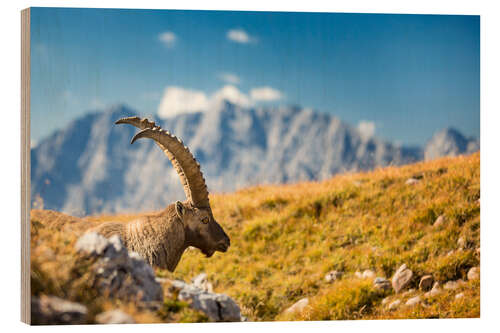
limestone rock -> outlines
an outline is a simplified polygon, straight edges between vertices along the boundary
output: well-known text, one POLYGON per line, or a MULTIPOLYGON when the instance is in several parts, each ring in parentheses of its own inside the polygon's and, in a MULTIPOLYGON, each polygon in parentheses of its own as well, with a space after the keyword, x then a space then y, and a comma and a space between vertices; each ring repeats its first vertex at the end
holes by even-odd
POLYGON ((419 288, 419 289, 423 291, 427 291, 431 289, 433 285, 434 281, 432 275, 425 275, 420 279, 419 288))
POLYGON ((461 280, 451 281, 449 281, 444 284, 443 287, 444 289, 449 290, 453 290, 458 288, 462 283, 463 285, 463 280, 459 279, 461 280))
POLYGON ((401 303, 401 300, 397 299, 395 300, 389 304, 388 309, 390 310, 394 310, 398 308, 401 303))
POLYGON ((330 283, 335 281, 341 278, 343 274, 339 271, 334 270, 332 271, 331 271, 325 275, 325 281, 330 283))
POLYGON ((31 302, 31 316, 32 324, 37 325, 71 324, 82 324, 86 323, 87 317, 87 308, 83 305, 78 303, 72 302, 53 296, 42 295, 40 298, 32 297, 31 302))
POLYGON ((460 249, 464 249, 466 245, 466 241, 465 237, 461 236, 463 237, 460 237, 457 241, 457 245, 460 249))
POLYGON ((473 267, 468 271, 467 275, 467 279, 470 280, 478 280, 480 277, 480 272, 479 267, 473 267))
POLYGON ((303 311, 305 307, 309 304, 309 299, 307 298, 303 298, 295 303, 284 311, 285 314, 297 313, 303 311))
POLYGON ((197 287, 203 290, 211 293, 213 292, 213 288, 212 284, 208 281, 206 273, 201 273, 192 279, 192 284, 197 287))
POLYGON ((406 180, 405 184, 408 185, 414 185, 418 183, 419 181, 418 179, 414 178, 410 178, 406 180))
POLYGON ((376 274, 372 270, 366 269, 368 270, 363 271, 362 276, 362 278, 367 279, 371 279, 375 278, 376 274))
POLYGON ((98 314, 95 319, 97 323, 102 324, 133 324, 136 322, 135 321, 131 316, 120 310, 111 310, 98 314))
POLYGON ((415 296, 415 297, 408 299, 406 303, 407 306, 412 306, 416 305, 421 302, 421 300, 420 296, 415 296))
POLYGON ((391 282, 388 280, 382 277, 377 277, 374 281, 374 287, 375 289, 384 290, 390 290, 391 288, 391 282))
POLYGON ((95 279, 95 285, 101 293, 106 294, 112 298, 117 298, 125 300, 135 300, 145 302, 158 302, 163 300, 163 293, 161 285, 156 281, 153 270, 149 264, 138 254, 134 252, 129 252, 123 245, 119 236, 115 235, 108 239, 94 232, 84 234, 78 240, 75 246, 76 250, 87 256, 96 257, 96 262, 90 267, 94 271, 95 279))
POLYGON ((464 297, 464 293, 459 293, 455 295, 455 299, 459 299, 463 297, 464 297))
POLYGON ((407 268, 406 264, 403 264, 395 273, 392 279, 392 286, 396 293, 398 293, 403 289, 409 285, 413 276, 413 272, 409 269, 407 268))
POLYGON ((190 302, 190 306, 195 309, 203 312, 208 316, 210 320, 218 322, 231 321, 242 321, 240 309, 236 302, 228 296, 224 294, 218 294, 206 291, 193 284, 189 284, 179 280, 174 280, 171 285, 170 290, 178 293, 178 299, 182 301, 186 301, 190 302))
POLYGON ((437 228, 441 226, 445 223, 445 216, 443 215, 439 215, 441 216, 438 216, 433 225, 433 226, 437 228))
POLYGON ((437 282, 435 282, 431 290, 430 291, 425 293, 424 296, 427 297, 432 297, 437 295, 441 293, 441 289, 439 283, 437 282))

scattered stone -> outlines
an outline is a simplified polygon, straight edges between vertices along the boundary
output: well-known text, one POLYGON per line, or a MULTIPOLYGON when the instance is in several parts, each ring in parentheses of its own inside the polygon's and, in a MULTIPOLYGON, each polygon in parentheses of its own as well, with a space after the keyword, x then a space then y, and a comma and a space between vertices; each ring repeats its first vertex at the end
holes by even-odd
POLYGON ((455 299, 459 299, 463 297, 464 297, 464 293, 459 293, 455 295, 455 299))
POLYGON ((309 299, 307 298, 303 298, 295 303, 284 311, 285 314, 289 314, 302 312, 309 303, 309 299))
POLYGON ((431 289, 433 285, 434 281, 432 275, 426 275, 422 277, 419 284, 419 289, 423 291, 427 291, 431 289))
POLYGON ((466 239, 464 237, 460 237, 457 241, 457 246, 458 244, 459 249, 464 249, 466 245, 466 239))
POLYGON ((389 297, 384 297, 386 298, 382 299, 381 303, 382 305, 386 305, 390 300, 390 296, 387 296, 389 297))
POLYGON ((212 284, 208 281, 206 273, 202 273, 192 279, 192 284, 197 287, 201 289, 210 293, 214 292, 213 291, 213 287, 212 284))
POLYGON ((418 179, 414 178, 410 178, 406 180, 405 184, 408 185, 414 185, 418 183, 419 181, 418 179))
POLYGON ((444 289, 448 290, 452 290, 457 289, 462 283, 463 285, 463 280, 459 279, 461 280, 451 281, 449 281, 444 284, 443 287, 444 289))
POLYGON ((367 279, 371 279, 375 278, 376 274, 371 270, 367 269, 369 270, 365 270, 362 274, 362 278, 367 279))
POLYGON ((389 304, 388 309, 390 310, 394 310, 398 308, 401 303, 402 302, 398 299, 394 301, 389 304))
POLYGON ((415 293, 415 289, 412 288, 408 290, 407 291, 402 293, 402 296, 407 296, 413 293, 414 291, 415 293))
POLYGON ((480 272, 479 267, 472 267, 467 274, 467 279, 470 280, 478 280, 480 277, 480 272))
POLYGON ((236 302, 228 296, 224 294, 218 294, 206 291, 193 284, 189 284, 179 280, 175 280, 171 282, 170 291, 178 293, 178 300, 189 302, 191 307, 206 314, 211 321, 221 322, 228 321, 242 321, 240 309, 236 302))
POLYGON ((85 324, 87 319, 87 308, 83 305, 78 303, 72 302, 53 296, 42 295, 40 298, 34 297, 31 298, 31 324, 38 325, 70 324, 85 324))
POLYGON ((163 293, 161 285, 156 281, 153 270, 149 264, 138 254, 134 252, 130 252, 124 247, 120 238, 118 235, 113 236, 108 239, 94 232, 84 234, 78 240, 75 246, 76 250, 90 257, 96 257, 95 263, 89 268, 93 270, 95 277, 95 285, 101 293, 106 294, 112 298, 117 298, 125 300, 135 300, 145 302, 159 302, 163 300, 163 293))
POLYGON ((133 324, 136 322, 135 321, 131 316, 120 310, 110 310, 112 311, 108 311, 98 314, 95 319, 97 323, 102 324, 133 324))
POLYGON ((363 278, 363 274, 361 272, 357 271, 354 273, 355 277, 359 278, 363 278))
POLYGON ((403 289, 409 285, 413 276, 413 272, 409 269, 407 268, 406 264, 403 264, 395 273, 392 279, 392 285, 396 293, 398 293, 403 289))
POLYGON ((426 297, 432 297, 437 295, 442 292, 439 284, 438 282, 435 282, 432 289, 428 292, 423 295, 426 297))
POLYGON ((445 216, 443 215, 439 215, 441 216, 438 216, 433 225, 433 226, 437 228, 443 225, 445 221, 445 216))
POLYGON ((382 277, 377 277, 374 281, 374 288, 380 290, 390 290, 391 288, 391 282, 388 280, 382 277))
POLYGON ((333 282, 341 278, 343 273, 335 270, 332 271, 331 271, 325 275, 325 279, 327 283, 333 282))
POLYGON ((421 300, 420 296, 415 296, 415 297, 408 299, 406 303, 407 306, 413 306, 421 302, 421 300))

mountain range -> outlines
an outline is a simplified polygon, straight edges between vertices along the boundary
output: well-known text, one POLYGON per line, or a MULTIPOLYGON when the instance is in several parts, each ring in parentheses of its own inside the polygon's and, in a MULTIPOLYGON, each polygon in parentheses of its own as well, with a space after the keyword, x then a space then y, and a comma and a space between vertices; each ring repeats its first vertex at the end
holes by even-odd
MULTIPOLYGON (((479 142, 472 138, 466 138, 456 129, 445 129, 435 134, 424 147, 406 147, 367 136, 334 116, 296 107, 256 108, 243 108, 225 101, 221 106, 205 112, 181 114, 167 119, 153 119, 161 126, 183 140, 200 163, 210 191, 221 192, 232 191, 251 185, 274 183, 285 183, 324 179, 338 173, 368 170, 381 166, 406 164, 437 157, 470 153, 479 150, 479 142)), ((113 125, 117 119, 140 114, 121 104, 102 112, 90 113, 75 120, 64 129, 58 130, 31 149, 31 190, 33 207, 56 210, 78 216, 90 214, 147 211, 159 209, 176 200, 184 200, 184 194, 178 177, 164 153, 150 140, 140 140, 130 146, 130 140, 138 129, 127 125, 113 125)))

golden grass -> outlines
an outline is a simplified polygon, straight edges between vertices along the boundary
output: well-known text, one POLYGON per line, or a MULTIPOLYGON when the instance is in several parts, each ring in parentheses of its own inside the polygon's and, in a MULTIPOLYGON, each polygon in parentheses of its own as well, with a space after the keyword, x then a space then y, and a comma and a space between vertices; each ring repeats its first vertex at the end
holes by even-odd
MULTIPOLYGON (((480 153, 465 157, 447 158, 400 167, 390 167, 368 172, 340 175, 324 182, 308 182, 291 185, 251 187, 234 193, 210 195, 214 215, 230 236, 232 245, 227 253, 217 253, 208 260, 198 251, 186 251, 175 273, 156 269, 157 276, 188 280, 202 272, 206 272, 216 292, 229 294, 241 306, 243 314, 251 320, 323 320, 346 319, 425 318, 479 317, 479 282, 468 281, 457 291, 447 291, 413 308, 403 307, 395 311, 389 311, 380 303, 384 297, 407 299, 391 293, 374 290, 371 281, 355 278, 354 272, 371 269, 379 276, 389 278, 401 264, 406 263, 416 276, 410 287, 417 289, 419 277, 430 273, 439 282, 460 279, 466 280, 468 268, 479 265, 479 257, 474 250, 480 246, 480 153), (310 299, 309 305, 303 312, 284 316, 282 311, 304 296, 310 299), (343 279, 330 284, 325 282, 324 275, 333 269, 344 271, 343 279), (437 216, 446 215, 446 222, 440 227, 432 226, 437 216), (405 181, 412 176, 421 180, 416 185, 406 185, 405 181), (465 249, 458 251, 457 240, 462 236, 465 240, 465 249), (456 300, 453 296, 462 291, 466 297, 456 300)), ((68 272, 56 268, 72 260, 71 244, 76 240, 75 231, 55 233, 46 231, 44 216, 37 221, 32 216, 32 259, 35 270, 40 271, 38 292, 50 292, 64 296, 72 294, 64 289, 73 286, 54 282, 67 280, 68 272)), ((168 298, 163 310, 137 320, 142 322, 159 321, 198 321, 204 319, 192 313, 180 317, 178 304, 168 298), (172 309, 178 311, 176 316, 172 315, 172 309)), ((128 221, 141 214, 88 217, 83 220, 93 224, 111 220, 128 221)))

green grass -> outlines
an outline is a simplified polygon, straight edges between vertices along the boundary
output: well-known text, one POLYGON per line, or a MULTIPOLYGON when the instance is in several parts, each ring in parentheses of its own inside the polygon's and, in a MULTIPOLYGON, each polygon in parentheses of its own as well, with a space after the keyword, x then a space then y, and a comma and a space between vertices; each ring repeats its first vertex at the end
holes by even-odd
MULTIPOLYGON (((215 194, 210 197, 214 215, 231 237, 231 247, 227 253, 217 253, 209 260, 197 251, 186 251, 174 274, 157 268, 156 275, 187 280, 202 272, 206 272, 216 292, 229 294, 240 305, 243 314, 253 321, 284 320, 320 320, 355 319, 479 317, 479 281, 466 281, 467 270, 479 264, 479 257, 474 250, 480 246, 480 209, 478 201, 480 192, 480 154, 476 154, 466 157, 448 158, 401 167, 388 167, 371 172, 340 175, 326 181, 277 186, 261 186, 249 188, 230 194, 215 194), (402 307, 395 311, 389 311, 380 303, 384 297, 404 299, 399 295, 375 290, 371 281, 355 278, 354 272, 371 269, 379 276, 390 278, 398 267, 404 263, 415 273, 410 287, 418 288, 419 277, 431 273, 435 280, 443 283, 449 280, 463 279, 467 282, 457 291, 446 291, 442 295, 426 300, 426 306, 420 305, 412 308, 402 307), (283 311, 304 296, 310 298, 309 306, 301 313, 284 316, 283 311), (324 275, 332 269, 344 271, 343 279, 330 284, 325 282, 324 275), (440 228, 432 224, 439 215, 446 215, 446 221, 440 228), (405 181, 411 177, 419 178, 419 183, 406 186, 405 181), (461 236, 466 240, 464 249, 458 250, 457 241, 461 236), (455 301, 454 294, 464 292, 464 298, 455 301)), ((35 291, 68 296, 73 285, 60 283, 72 274, 64 270, 54 274, 55 267, 70 261, 73 255, 70 249, 75 238, 48 232, 33 221, 32 236, 33 253, 32 258, 37 276, 33 283, 35 291)), ((141 316, 146 321, 204 321, 203 316, 168 303, 176 301, 168 299, 160 312, 141 316)), ((86 223, 92 224, 112 220, 128 221, 137 215, 87 217, 86 223)), ((39 220, 55 218, 39 211, 35 213, 39 220)))

